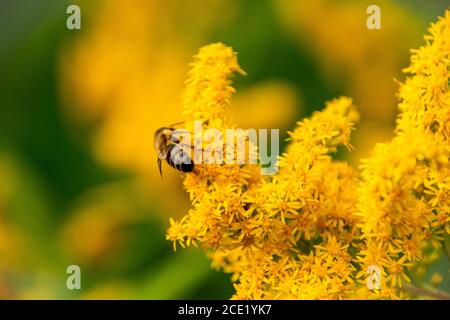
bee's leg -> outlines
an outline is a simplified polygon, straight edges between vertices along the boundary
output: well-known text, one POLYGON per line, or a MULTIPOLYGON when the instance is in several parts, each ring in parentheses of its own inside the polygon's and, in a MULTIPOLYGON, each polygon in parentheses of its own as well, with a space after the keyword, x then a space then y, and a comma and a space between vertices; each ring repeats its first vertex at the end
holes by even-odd
POLYGON ((158 167, 161 178, 162 180, 162 171, 161 160, 162 159, 158 158, 157 163, 158 163, 158 167))
POLYGON ((169 140, 167 143, 167 145, 175 145, 175 146, 180 144, 178 139, 174 140, 169 140))
POLYGON ((192 173, 194 173, 196 175, 200 174, 199 173, 197 166, 194 166, 193 171, 192 169, 192 173))

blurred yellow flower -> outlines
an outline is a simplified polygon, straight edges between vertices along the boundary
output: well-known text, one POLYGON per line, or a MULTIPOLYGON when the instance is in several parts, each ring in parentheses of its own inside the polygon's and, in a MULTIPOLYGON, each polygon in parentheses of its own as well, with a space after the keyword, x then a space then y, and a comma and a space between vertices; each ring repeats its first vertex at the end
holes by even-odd
MULTIPOLYGON (((93 150, 100 161, 109 166, 129 171, 135 175, 138 186, 142 187, 141 197, 149 203, 156 203, 167 212, 181 212, 186 209, 187 203, 177 183, 180 174, 174 170, 166 170, 162 184, 156 164, 157 155, 153 149, 153 134, 159 128, 180 121, 181 105, 179 98, 182 90, 187 63, 192 49, 208 37, 208 30, 225 22, 234 14, 237 2, 224 0, 209 2, 194 0, 180 2, 172 0, 135 1, 132 6, 119 0, 109 0, 100 2, 95 19, 86 34, 75 40, 74 44, 66 46, 62 52, 60 65, 62 84, 61 89, 68 116, 82 123, 90 123, 94 133, 93 150), (176 194, 179 201, 174 201, 170 195, 176 194)), ((298 105, 298 98, 288 84, 281 82, 267 82, 253 87, 239 97, 234 113, 244 119, 258 107, 259 118, 255 125, 265 127, 287 127, 298 105), (272 108, 277 108, 279 116, 272 117, 272 108)))
POLYGON ((433 273, 433 274, 430 281, 432 285, 437 286, 441 284, 443 280, 443 276, 441 274, 437 273, 433 273))
POLYGON ((130 202, 137 200, 126 195, 127 185, 107 185, 89 191, 89 192, 82 197, 64 222, 60 235, 60 246, 65 256, 68 261, 74 261, 83 266, 91 267, 94 266, 102 266, 119 258, 117 252, 127 239, 126 227, 143 221, 145 217, 140 211, 136 209, 137 205, 130 202))

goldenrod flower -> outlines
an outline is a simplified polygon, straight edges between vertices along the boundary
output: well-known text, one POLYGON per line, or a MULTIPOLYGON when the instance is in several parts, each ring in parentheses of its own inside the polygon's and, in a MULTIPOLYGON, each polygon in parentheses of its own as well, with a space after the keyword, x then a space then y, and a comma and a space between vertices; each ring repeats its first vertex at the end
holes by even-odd
MULTIPOLYGON (((193 208, 180 222, 172 220, 166 238, 182 245, 199 244, 209 252, 215 266, 234 273, 234 278, 238 280, 236 297, 257 298, 302 298, 306 287, 314 288, 316 295, 311 292, 304 298, 325 297, 329 294, 341 297, 347 292, 346 286, 353 283, 351 276, 354 268, 348 251, 349 243, 357 239, 358 232, 355 227, 356 200, 351 196, 356 184, 354 171, 344 163, 332 160, 330 154, 341 144, 350 147, 349 139, 352 125, 359 118, 350 98, 340 98, 328 103, 326 109, 313 115, 312 119, 299 122, 297 129, 290 134, 292 142, 287 152, 279 159, 280 172, 272 178, 264 178, 255 173, 255 165, 199 165, 197 173, 187 175, 184 184, 191 197, 193 208), (326 240, 323 245, 313 249, 314 242, 321 238, 326 240), (314 251, 318 254, 311 256, 314 251)), ((228 47, 218 43, 203 47, 194 58, 183 100, 185 113, 188 117, 187 128, 192 129, 194 120, 202 120, 206 127, 221 129, 237 126, 229 117, 228 106, 233 89, 230 85, 230 78, 234 72, 244 73, 237 63, 236 54, 228 47)))
POLYGON ((450 93, 448 86, 450 59, 450 11, 446 11, 444 17, 430 27, 430 35, 425 37, 426 45, 417 50, 413 50, 410 67, 404 70, 412 75, 400 86, 399 103, 400 114, 397 121, 396 137, 389 143, 377 145, 370 158, 363 162, 362 181, 359 191, 359 215, 362 219, 361 228, 368 250, 361 252, 362 262, 367 264, 367 260, 371 260, 377 247, 368 245, 375 241, 385 249, 385 258, 377 264, 383 267, 392 287, 402 286, 403 280, 409 281, 405 271, 423 258, 426 247, 431 247, 427 251, 430 255, 441 246, 444 234, 449 232, 450 210, 450 168, 449 164, 450 146, 449 122, 450 118, 450 93))
MULTIPOLYGON (((181 246, 198 245, 207 251, 214 267, 233 274, 236 299, 328 299, 365 298, 400 299, 408 297, 402 285, 410 280, 407 271, 421 261, 429 261, 441 246, 444 234, 449 232, 450 183, 449 98, 450 11, 443 18, 430 28, 431 37, 426 37, 428 43, 413 55, 411 67, 406 70, 412 74, 400 88, 400 113, 395 137, 391 142, 377 145, 369 158, 363 161, 360 174, 346 163, 333 159, 332 154, 341 145, 351 149, 350 133, 359 116, 350 98, 342 97, 328 102, 323 110, 300 122, 290 136, 290 143, 286 151, 279 159, 279 172, 272 176, 259 176, 256 165, 220 164, 198 164, 196 171, 185 176, 184 184, 192 203, 192 209, 179 221, 172 220, 166 238, 181 246), (379 271, 379 289, 366 287, 367 271, 374 267, 379 271)), ((183 102, 187 128, 193 129, 195 120, 202 120, 203 127, 223 130, 237 126, 229 115, 230 98, 234 90, 231 86, 231 77, 235 72, 243 73, 231 48, 219 43, 202 47, 191 65, 183 102)))

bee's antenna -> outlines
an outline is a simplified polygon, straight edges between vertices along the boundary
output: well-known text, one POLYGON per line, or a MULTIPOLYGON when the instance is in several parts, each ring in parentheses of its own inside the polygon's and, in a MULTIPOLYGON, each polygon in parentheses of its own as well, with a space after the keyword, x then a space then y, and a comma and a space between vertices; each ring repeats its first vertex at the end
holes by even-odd
POLYGON ((183 121, 175 123, 174 123, 168 126, 171 127, 172 127, 186 123, 183 121))

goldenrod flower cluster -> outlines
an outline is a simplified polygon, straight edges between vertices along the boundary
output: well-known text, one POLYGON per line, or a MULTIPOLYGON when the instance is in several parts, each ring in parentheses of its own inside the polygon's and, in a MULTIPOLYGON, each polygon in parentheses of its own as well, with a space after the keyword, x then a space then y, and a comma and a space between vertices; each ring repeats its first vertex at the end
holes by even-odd
MULTIPOLYGON (((185 176, 184 185, 190 196, 193 208, 179 221, 172 220, 166 236, 176 246, 200 246, 206 250, 214 267, 233 274, 232 278, 236 291, 234 299, 338 299, 361 298, 407 298, 404 282, 409 280, 409 269, 439 252, 444 236, 450 233, 450 163, 450 92, 448 88, 450 60, 450 10, 444 17, 431 26, 426 45, 412 53, 411 66, 405 70, 411 75, 399 88, 399 114, 395 138, 389 143, 377 145, 369 159, 363 160, 360 172, 332 157, 340 145, 351 149, 350 134, 359 116, 350 98, 342 97, 328 102, 323 110, 300 122, 290 136, 290 145, 279 159, 279 172, 273 176, 260 176, 257 165, 198 165, 196 171, 185 176), (375 265, 381 272, 381 289, 366 287, 367 269, 375 265)), ((231 48, 218 43, 201 48, 192 65, 183 101, 187 129, 193 129, 195 120, 203 120, 203 128, 223 129, 236 126, 227 113, 232 93, 231 76, 237 72, 243 73, 231 48)))
POLYGON ((390 143, 377 145, 370 158, 363 162, 359 194, 358 214, 363 221, 360 225, 367 248, 359 258, 362 265, 376 264, 383 267, 388 287, 402 286, 404 279, 409 283, 408 269, 424 259, 424 252, 429 256, 435 255, 441 246, 445 233, 450 234, 450 167, 449 163, 450 151, 450 93, 449 89, 450 45, 450 11, 447 11, 444 17, 430 27, 430 35, 425 37, 426 45, 417 50, 412 50, 411 66, 404 71, 410 74, 405 83, 400 84, 399 97, 400 114, 397 120, 396 136, 390 143))

